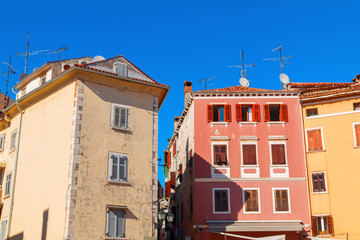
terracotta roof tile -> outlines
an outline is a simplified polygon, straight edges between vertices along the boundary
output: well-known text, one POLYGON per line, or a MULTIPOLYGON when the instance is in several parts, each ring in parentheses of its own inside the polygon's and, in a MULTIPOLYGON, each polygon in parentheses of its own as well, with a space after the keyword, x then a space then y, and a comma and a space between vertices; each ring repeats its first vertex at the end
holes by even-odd
POLYGON ((352 91, 360 89, 360 83, 355 82, 347 83, 333 83, 325 82, 327 83, 318 82, 316 83, 290 83, 291 88, 295 90, 299 90, 301 93, 302 98, 314 97, 321 96, 332 95, 340 93, 352 92, 352 91))
POLYGON ((195 93, 199 93, 214 92, 280 92, 283 90, 271 90, 267 89, 253 88, 241 86, 234 86, 230 87, 214 89, 201 90, 195 91, 195 93))
POLYGON ((317 82, 313 83, 291 83, 289 84, 291 88, 302 88, 300 89, 307 88, 319 88, 328 87, 335 88, 351 86, 351 85, 355 83, 341 83, 323 82, 317 82))

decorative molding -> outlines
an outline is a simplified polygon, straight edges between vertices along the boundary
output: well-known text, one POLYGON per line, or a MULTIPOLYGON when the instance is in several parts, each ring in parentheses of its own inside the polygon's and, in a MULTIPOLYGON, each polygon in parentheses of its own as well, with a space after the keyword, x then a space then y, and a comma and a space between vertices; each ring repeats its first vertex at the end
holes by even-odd
POLYGON ((211 136, 210 140, 213 141, 228 141, 231 139, 227 136, 211 136))
POLYGON ((251 141, 255 140, 259 140, 260 139, 256 136, 240 136, 239 139, 240 141, 244 141, 251 140, 251 141))
POLYGON ((195 178, 194 181, 197 182, 230 182, 228 183, 235 182, 284 182, 282 181, 291 182, 304 182, 306 181, 306 177, 301 177, 297 178, 253 178, 195 178))
POLYGON ((284 135, 272 135, 274 136, 270 136, 269 135, 268 140, 287 140, 288 138, 284 135))

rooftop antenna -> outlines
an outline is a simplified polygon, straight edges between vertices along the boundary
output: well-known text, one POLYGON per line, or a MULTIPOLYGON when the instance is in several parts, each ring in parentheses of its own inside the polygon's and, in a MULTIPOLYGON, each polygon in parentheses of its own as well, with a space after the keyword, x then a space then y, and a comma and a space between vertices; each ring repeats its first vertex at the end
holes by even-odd
POLYGON ((48 50, 41 50, 33 51, 29 52, 29 32, 27 32, 27 51, 24 53, 16 53, 17 56, 25 56, 25 74, 27 74, 28 64, 28 57, 31 55, 35 55, 41 52, 45 52, 50 50, 46 49, 48 50))
POLYGON ((49 54, 54 54, 58 53, 58 60, 60 60, 60 53, 67 50, 69 48, 66 46, 59 48, 53 51, 46 53, 46 55, 49 54))
POLYGON ((8 106, 9 102, 8 92, 8 88, 10 76, 10 74, 14 74, 18 71, 13 67, 11 65, 11 54, 10 56, 9 63, 5 62, 1 62, 4 64, 8 66, 8 71, 6 73, 0 74, 0 76, 3 75, 7 75, 6 84, 5 95, 6 95, 4 103, 4 108, 6 108, 8 106))
POLYGON ((249 81, 245 78, 247 78, 247 74, 246 73, 248 69, 249 68, 253 68, 255 67, 255 63, 251 64, 245 64, 244 57, 244 51, 242 50, 240 51, 241 55, 242 63, 241 65, 237 65, 229 66, 227 67, 232 67, 239 68, 241 69, 240 73, 241 75, 241 79, 240 77, 239 81, 242 86, 248 87, 249 85, 249 81))
POLYGON ((208 84, 207 82, 214 78, 218 77, 218 75, 214 76, 213 76, 209 78, 204 77, 206 78, 199 80, 199 81, 201 84, 204 83, 203 88, 206 90, 208 86, 214 85, 215 83, 208 84))
POLYGON ((285 68, 285 63, 290 63, 287 61, 285 61, 290 59, 290 55, 288 56, 283 57, 282 54, 282 45, 280 45, 280 46, 270 51, 273 52, 279 50, 279 57, 277 58, 272 58, 262 59, 265 60, 280 61, 281 73, 279 77, 281 82, 282 82, 282 87, 283 89, 287 89, 287 86, 290 80, 288 76, 284 73, 283 72, 284 66, 285 68))

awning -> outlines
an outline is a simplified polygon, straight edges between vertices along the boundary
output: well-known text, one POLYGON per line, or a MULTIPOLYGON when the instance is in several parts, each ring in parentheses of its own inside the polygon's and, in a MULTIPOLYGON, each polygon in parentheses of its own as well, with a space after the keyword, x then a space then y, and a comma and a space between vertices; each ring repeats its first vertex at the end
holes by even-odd
POLYGON ((304 226, 301 222, 291 221, 275 221, 263 222, 259 221, 249 222, 233 222, 229 221, 225 222, 219 221, 208 221, 209 231, 236 232, 270 232, 293 231, 302 231, 304 226))

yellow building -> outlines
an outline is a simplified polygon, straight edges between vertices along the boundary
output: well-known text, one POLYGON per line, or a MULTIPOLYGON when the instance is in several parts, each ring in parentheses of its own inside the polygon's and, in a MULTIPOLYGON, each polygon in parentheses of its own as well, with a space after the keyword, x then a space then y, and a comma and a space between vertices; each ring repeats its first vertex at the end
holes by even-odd
POLYGON ((307 164, 313 235, 341 239, 360 239, 360 209, 359 205, 360 193, 359 175, 360 170, 360 85, 359 76, 350 83, 290 83, 290 88, 302 91, 301 100, 305 135, 307 164))
POLYGON ((156 238, 157 210, 157 153, 158 111, 170 88, 153 80, 122 56, 106 59, 98 56, 94 58, 87 57, 46 63, 23 79, 14 87, 17 92, 17 101, 5 109, 0 120, 0 163, 2 167, 2 207, 0 240, 9 239, 44 239, 65 240, 114 239, 122 238, 137 240, 147 237, 156 238))

